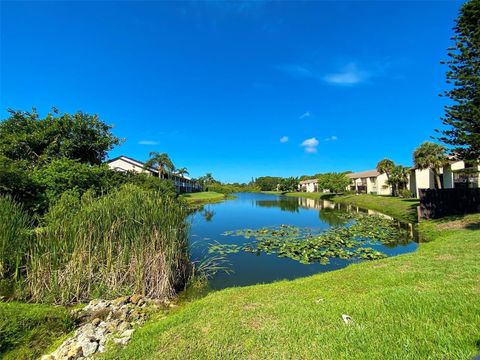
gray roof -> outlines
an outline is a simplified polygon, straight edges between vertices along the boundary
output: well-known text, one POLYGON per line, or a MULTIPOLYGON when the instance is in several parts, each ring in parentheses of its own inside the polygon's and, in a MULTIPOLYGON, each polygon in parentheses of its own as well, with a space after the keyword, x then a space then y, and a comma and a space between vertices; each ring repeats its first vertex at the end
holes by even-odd
POLYGON ((346 174, 348 178, 355 179, 359 178, 376 177, 380 175, 380 173, 376 170, 369 170, 365 171, 346 174))
POLYGON ((318 181, 318 179, 310 179, 306 180, 300 181, 300 185, 301 184, 317 183, 318 181))

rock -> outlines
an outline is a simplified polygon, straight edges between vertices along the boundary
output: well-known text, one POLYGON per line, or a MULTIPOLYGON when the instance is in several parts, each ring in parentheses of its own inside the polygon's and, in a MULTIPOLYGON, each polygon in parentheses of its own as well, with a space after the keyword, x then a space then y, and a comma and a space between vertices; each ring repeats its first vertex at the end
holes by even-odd
POLYGON ((123 321, 117 326, 116 330, 120 333, 125 332, 123 331, 127 330, 131 328, 130 322, 129 324, 127 321, 123 321))
POLYGON ((135 329, 128 329, 130 330, 126 330, 120 334, 122 338, 125 337, 131 338, 132 334, 134 333, 135 329))
POLYGON ((349 325, 353 320, 349 315, 343 314, 342 313, 342 318, 346 325, 349 325))
POLYGON ((130 338, 124 337, 122 338, 114 338, 113 341, 115 344, 120 345, 125 345, 129 342, 130 338))
POLYGON ((96 319, 92 320, 92 324, 93 326, 97 326, 103 321, 99 318, 94 318, 96 319))
POLYGON ((133 310, 130 314, 130 320, 133 321, 137 321, 142 318, 142 314, 137 310, 133 310))
POLYGON ((143 300, 143 296, 138 294, 131 295, 129 299, 132 304, 136 305, 140 302, 139 301, 143 300))
POLYGON ((55 360, 55 357, 52 355, 43 355, 40 360, 55 360))
POLYGON ((97 342, 93 341, 89 342, 87 342, 82 344, 82 348, 83 356, 87 357, 88 356, 93 355, 97 350, 99 345, 97 342))
POLYGON ((82 356, 82 347, 77 345, 73 345, 68 351, 66 356, 66 360, 75 360, 82 356))
POLYGON ((112 304, 116 306, 121 306, 127 304, 129 299, 127 296, 123 296, 118 298, 117 298, 112 301, 112 304))

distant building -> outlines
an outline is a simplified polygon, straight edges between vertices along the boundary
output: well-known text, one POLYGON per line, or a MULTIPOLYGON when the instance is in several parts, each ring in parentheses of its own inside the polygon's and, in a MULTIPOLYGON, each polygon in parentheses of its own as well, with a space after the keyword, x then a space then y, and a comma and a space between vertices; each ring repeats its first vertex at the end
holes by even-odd
MULTIPOLYGON (((151 168, 146 168, 144 163, 135 159, 123 155, 107 161, 107 165, 112 169, 117 171, 126 172, 131 171, 139 173, 144 173, 153 176, 159 177, 158 169, 151 168)), ((183 193, 187 192, 196 192, 201 191, 202 186, 198 183, 187 177, 178 175, 177 174, 163 173, 160 177, 166 179, 173 181, 177 192, 183 193)))
POLYGON ((311 179, 307 180, 304 180, 299 182, 298 189, 301 192, 318 192, 318 180, 316 179, 311 179))
POLYGON ((390 195, 392 190, 390 185, 386 184, 388 179, 386 174, 381 174, 376 170, 370 170, 366 171, 345 174, 350 178, 352 182, 348 190, 354 191, 357 193, 362 193, 382 195, 390 195))

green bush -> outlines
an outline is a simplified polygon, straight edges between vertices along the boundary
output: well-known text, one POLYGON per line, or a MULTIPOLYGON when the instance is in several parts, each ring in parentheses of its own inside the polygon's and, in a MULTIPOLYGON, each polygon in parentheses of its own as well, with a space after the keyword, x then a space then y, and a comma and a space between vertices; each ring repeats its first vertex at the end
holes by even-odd
POLYGON ((408 189, 403 189, 399 190, 399 196, 403 198, 412 198, 413 196, 413 192, 408 189))
POLYGON ((159 298, 171 296, 188 281, 191 270, 188 247, 188 224, 186 219, 188 208, 173 198, 162 196, 157 192, 144 190, 137 186, 127 184, 100 198, 96 198, 89 191, 80 198, 75 192, 66 192, 45 217, 43 227, 39 230, 27 264, 27 283, 28 297, 35 301, 49 302, 67 304, 84 301, 94 297, 110 298, 133 293, 139 293, 151 297, 159 298))

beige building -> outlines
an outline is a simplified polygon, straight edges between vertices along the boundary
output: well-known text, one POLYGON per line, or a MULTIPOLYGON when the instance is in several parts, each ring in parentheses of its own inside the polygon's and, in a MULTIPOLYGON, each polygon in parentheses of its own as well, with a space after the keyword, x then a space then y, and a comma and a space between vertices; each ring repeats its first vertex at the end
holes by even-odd
POLYGON ((350 178, 352 182, 348 190, 354 191, 357 193, 362 193, 384 195, 390 195, 392 190, 391 186, 387 185, 387 178, 386 174, 381 174, 376 170, 369 170, 360 172, 345 174, 350 178))
MULTIPOLYGON (((440 177, 442 188, 448 189, 455 188, 476 188, 480 187, 480 176, 479 178, 480 165, 478 164, 470 166, 463 161, 451 160, 449 164, 440 169, 440 177)), ((410 188, 417 198, 419 195, 419 189, 436 189, 436 181, 433 172, 429 169, 420 170, 418 169, 412 168, 410 178, 410 188)))
POLYGON ((316 179, 310 179, 308 180, 300 181, 298 186, 298 190, 301 192, 318 192, 318 180, 316 179))
MULTIPOLYGON (((110 168, 117 171, 126 172, 131 171, 139 173, 143 173, 154 176, 159 177, 159 171, 153 168, 146 168, 144 163, 129 157, 124 156, 120 156, 108 161, 107 164, 110 168)), ((172 180, 174 184, 177 192, 196 192, 201 190, 201 185, 191 179, 187 177, 174 174, 161 174, 161 178, 172 180)))

